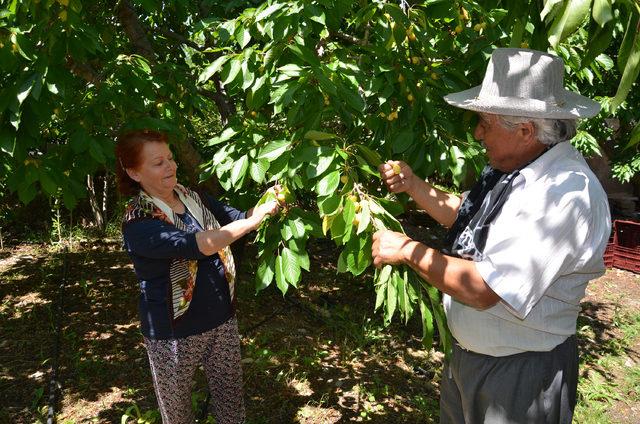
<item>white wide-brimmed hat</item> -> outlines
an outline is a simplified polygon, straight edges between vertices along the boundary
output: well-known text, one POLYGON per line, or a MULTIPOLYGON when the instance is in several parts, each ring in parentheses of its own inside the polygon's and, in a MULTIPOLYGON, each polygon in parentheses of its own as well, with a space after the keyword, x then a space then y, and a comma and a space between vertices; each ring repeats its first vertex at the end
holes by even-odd
POLYGON ((470 89, 445 96, 445 101, 454 106, 465 109, 494 114, 540 118, 565 119, 587 118, 597 115, 600 109, 599 103, 579 94, 565 89, 563 84, 564 66, 562 59, 556 56, 535 50, 511 48, 497 48, 492 54, 482 84, 470 89))

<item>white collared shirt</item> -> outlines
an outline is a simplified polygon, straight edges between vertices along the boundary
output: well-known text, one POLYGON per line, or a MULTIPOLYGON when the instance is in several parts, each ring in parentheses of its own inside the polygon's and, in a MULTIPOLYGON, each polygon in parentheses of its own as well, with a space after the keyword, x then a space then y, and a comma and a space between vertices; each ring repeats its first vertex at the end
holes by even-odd
POLYGON ((611 232, 611 220, 606 193, 578 151, 567 141, 555 146, 521 171, 514 181, 512 191, 498 215, 491 224, 483 253, 485 258, 475 264, 484 281, 502 298, 495 306, 483 311, 465 305, 445 295, 443 300, 451 332, 463 348, 486 355, 503 356, 528 351, 549 351, 575 333, 577 318, 588 281, 604 274, 603 254, 611 232))

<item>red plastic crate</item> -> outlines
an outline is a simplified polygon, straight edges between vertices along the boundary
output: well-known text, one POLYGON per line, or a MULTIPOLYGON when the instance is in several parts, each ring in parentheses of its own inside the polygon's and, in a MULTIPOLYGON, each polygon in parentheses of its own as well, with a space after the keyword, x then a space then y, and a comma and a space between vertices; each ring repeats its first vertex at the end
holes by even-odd
POLYGON ((640 273, 640 223, 632 221, 615 220, 613 224, 613 236, 605 251, 604 256, 605 266, 623 269, 637 273, 640 273))

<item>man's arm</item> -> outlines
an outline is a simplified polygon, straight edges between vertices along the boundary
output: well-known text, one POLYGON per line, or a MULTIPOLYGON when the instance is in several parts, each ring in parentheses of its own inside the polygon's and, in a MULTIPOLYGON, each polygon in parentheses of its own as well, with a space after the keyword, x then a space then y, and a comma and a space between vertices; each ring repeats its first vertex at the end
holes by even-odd
POLYGON ((462 202, 460 197, 440 190, 415 175, 407 164, 401 161, 389 161, 380 165, 379 169, 382 179, 393 193, 405 192, 411 196, 419 207, 424 210, 432 217, 441 224, 447 227, 451 227, 455 221, 458 210, 462 202))
POLYGON ((376 232, 373 237, 373 246, 372 250, 373 264, 378 267, 384 264, 406 264, 416 271, 422 278, 444 293, 469 306, 479 309, 486 309, 496 304, 501 299, 486 283, 476 268, 475 263, 471 261, 444 255, 437 251, 411 239, 403 234, 386 230, 376 232))

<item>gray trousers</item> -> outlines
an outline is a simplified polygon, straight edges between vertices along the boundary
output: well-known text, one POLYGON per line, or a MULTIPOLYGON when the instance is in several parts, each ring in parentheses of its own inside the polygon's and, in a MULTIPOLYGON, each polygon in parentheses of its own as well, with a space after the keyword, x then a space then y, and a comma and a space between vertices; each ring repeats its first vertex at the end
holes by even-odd
POLYGON ((576 337, 572 336, 549 352, 528 352, 502 357, 493 357, 465 350, 455 343, 451 360, 444 368, 441 383, 440 424, 459 423, 471 424, 484 423, 489 424, 558 423, 571 424, 576 399, 578 372, 578 359, 576 337))

